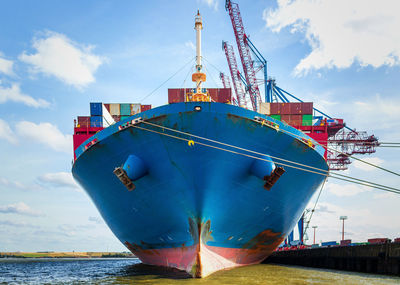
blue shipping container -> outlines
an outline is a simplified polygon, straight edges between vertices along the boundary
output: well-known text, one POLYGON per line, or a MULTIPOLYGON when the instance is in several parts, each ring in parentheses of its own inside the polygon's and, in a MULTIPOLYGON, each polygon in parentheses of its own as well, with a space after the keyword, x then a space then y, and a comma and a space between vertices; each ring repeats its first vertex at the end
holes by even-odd
POLYGON ((90 123, 91 127, 103 127, 103 120, 102 116, 92 116, 90 119, 90 123))
POLYGON ((323 242, 322 241, 321 246, 332 246, 337 245, 337 242, 335 241, 331 241, 327 242, 323 242))
POLYGON ((90 103, 90 115, 93 116, 102 116, 102 103, 90 103))
POLYGON ((120 115, 123 116, 130 116, 131 114, 131 104, 120 104, 120 115))

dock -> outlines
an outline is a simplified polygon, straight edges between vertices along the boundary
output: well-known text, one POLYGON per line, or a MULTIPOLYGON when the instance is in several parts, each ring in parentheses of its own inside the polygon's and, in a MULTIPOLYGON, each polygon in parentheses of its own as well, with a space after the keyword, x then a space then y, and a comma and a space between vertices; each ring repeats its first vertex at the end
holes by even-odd
POLYGON ((262 263, 270 263, 290 265, 296 265, 308 267, 320 268, 349 271, 400 276, 400 243, 388 242, 381 244, 373 244, 350 246, 338 246, 328 247, 310 248, 276 251, 262 263))

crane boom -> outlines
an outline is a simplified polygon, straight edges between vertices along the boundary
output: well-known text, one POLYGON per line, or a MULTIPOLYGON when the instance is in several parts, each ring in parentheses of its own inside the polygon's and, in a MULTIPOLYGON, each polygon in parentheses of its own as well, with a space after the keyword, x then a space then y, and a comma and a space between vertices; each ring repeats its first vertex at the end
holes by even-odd
POLYGON ((238 4, 234 3, 229 0, 226 0, 225 7, 228 12, 230 16, 241 60, 251 100, 252 106, 254 111, 256 111, 261 102, 261 97, 259 88, 257 82, 256 75, 253 64, 249 47, 247 43, 247 36, 246 36, 241 16, 238 4))
POLYGON ((223 46, 229 67, 231 75, 232 81, 236 95, 237 101, 239 106, 242 107, 246 107, 246 95, 241 82, 240 75, 238 68, 234 51, 233 46, 228 44, 228 43, 223 41, 223 46))

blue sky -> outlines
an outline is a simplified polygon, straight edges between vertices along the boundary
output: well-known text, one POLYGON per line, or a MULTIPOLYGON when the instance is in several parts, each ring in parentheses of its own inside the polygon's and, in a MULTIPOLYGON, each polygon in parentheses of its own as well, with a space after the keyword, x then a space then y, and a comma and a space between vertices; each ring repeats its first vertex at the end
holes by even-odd
MULTIPOLYGON (((221 86, 218 71, 229 72, 221 45, 223 39, 235 44, 231 23, 222 1, 212 0, 175 1, 1 1, 0 7, 0 123, 0 251, 79 250, 86 251, 125 250, 106 226, 89 198, 74 182, 71 175, 73 120, 77 115, 89 115, 89 101, 140 103, 158 106, 167 103, 167 88, 189 87, 192 83, 185 79, 190 70, 189 65, 145 100, 140 101, 194 57, 194 14, 199 8, 203 17, 203 51, 209 87, 221 86)), ((375 134, 383 141, 400 141, 400 40, 397 32, 400 22, 398 1, 382 1, 377 6, 371 1, 354 0, 350 1, 338 0, 249 1, 238 0, 246 31, 256 46, 269 61, 269 74, 277 79, 278 86, 307 101, 313 101, 316 106, 335 117, 344 118, 349 126, 375 134)), ((326 185, 311 224, 318 225, 317 240, 339 240, 341 226, 338 216, 347 215, 346 230, 349 238, 360 242, 372 237, 400 237, 399 196, 340 182, 332 179, 326 185)), ((354 162, 346 173, 350 175, 393 186, 399 185, 399 178, 354 162)), ((398 149, 380 148, 376 154, 361 157, 395 171, 400 171, 399 153, 398 149)))

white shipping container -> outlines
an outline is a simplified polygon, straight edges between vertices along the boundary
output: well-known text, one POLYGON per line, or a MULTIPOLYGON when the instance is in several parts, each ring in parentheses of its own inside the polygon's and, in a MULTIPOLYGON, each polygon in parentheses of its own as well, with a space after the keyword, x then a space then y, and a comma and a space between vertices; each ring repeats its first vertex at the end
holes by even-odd
POLYGON ((119 104, 114 103, 110 104, 110 111, 111 115, 118 115, 119 117, 120 113, 120 106, 119 106, 120 104, 119 104))
POLYGON ((141 112, 141 104, 131 104, 131 115, 134 115, 141 112))
POLYGON ((260 107, 260 111, 259 113, 263 114, 270 115, 270 103, 261 102, 260 107))
MULTIPOLYGON (((115 123, 115 122, 112 116, 108 111, 104 104, 102 104, 102 109, 103 123, 103 127, 108 127, 115 123)), ((111 103, 110 105, 110 111, 111 109, 111 103)))

